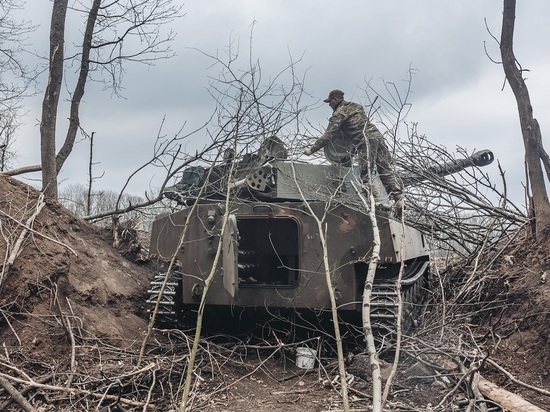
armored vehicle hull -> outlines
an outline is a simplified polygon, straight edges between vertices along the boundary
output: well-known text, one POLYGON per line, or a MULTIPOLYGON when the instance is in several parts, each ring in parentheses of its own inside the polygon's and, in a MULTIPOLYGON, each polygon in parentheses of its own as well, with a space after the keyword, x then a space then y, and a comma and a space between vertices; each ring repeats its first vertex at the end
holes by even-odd
MULTIPOLYGON (((205 305, 239 313, 237 308, 309 310, 331 310, 331 304, 324 263, 326 258, 339 312, 361 314, 364 285, 375 242, 373 224, 361 191, 365 190, 353 168, 334 165, 315 165, 268 157, 233 169, 233 179, 226 178, 226 187, 219 186, 224 170, 217 170, 215 184, 202 172, 188 181, 167 190, 167 196, 184 205, 181 211, 158 217, 153 223, 150 252, 164 261, 176 256, 177 268, 170 273, 160 275, 152 282, 149 302, 153 305, 160 301, 157 319, 160 323, 177 322, 181 314, 195 309, 205 293, 205 305), (205 281, 212 272, 212 282, 206 292, 205 281), (229 203, 224 194, 232 192, 229 203)), ((377 176, 374 181, 379 202, 374 213, 380 240, 379 256, 371 302, 371 320, 374 325, 392 328, 397 317, 397 278, 402 267, 401 290, 405 303, 413 303, 419 296, 429 271, 429 247, 421 232, 397 219, 384 201, 388 197, 377 176)), ((453 173, 460 169, 448 165, 437 170, 440 174, 453 173)), ((477 164, 470 159, 461 168, 477 164)), ((410 313, 410 305, 405 305, 405 316, 410 313)))

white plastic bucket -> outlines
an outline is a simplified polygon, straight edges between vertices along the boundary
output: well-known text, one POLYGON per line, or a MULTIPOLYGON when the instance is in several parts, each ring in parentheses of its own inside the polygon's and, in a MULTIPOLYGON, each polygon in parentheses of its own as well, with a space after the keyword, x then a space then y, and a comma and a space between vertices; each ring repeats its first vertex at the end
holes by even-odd
POLYGON ((316 354, 316 350, 306 347, 296 347, 296 366, 303 369, 313 369, 315 364, 316 354))

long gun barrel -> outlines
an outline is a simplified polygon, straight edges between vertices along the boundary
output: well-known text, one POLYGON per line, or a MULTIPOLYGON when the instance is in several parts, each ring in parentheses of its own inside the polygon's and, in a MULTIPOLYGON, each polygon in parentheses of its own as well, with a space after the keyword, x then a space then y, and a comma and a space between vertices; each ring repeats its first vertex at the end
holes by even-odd
POLYGON ((422 172, 413 174, 406 176, 402 176, 402 179, 405 186, 413 185, 423 180, 428 176, 434 174, 440 176, 444 176, 459 172, 469 167, 483 167, 492 163, 494 159, 494 154, 489 150, 482 150, 475 153, 469 157, 464 159, 457 159, 441 164, 429 167, 422 172))

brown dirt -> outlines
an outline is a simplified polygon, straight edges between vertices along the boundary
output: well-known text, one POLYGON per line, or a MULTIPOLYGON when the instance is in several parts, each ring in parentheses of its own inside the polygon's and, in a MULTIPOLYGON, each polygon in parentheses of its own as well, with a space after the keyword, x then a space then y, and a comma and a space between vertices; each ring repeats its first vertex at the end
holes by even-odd
MULTIPOLYGON (((137 355, 147 327, 146 291, 155 266, 150 262, 134 263, 123 257, 103 231, 76 217, 56 203, 47 202, 36 218, 13 265, 0 281, 0 376, 8 377, 17 390, 24 391, 28 385, 16 381, 42 380, 53 387, 42 387, 24 394, 39 411, 71 411, 98 410, 102 395, 108 394, 102 404, 113 403, 117 396, 116 385, 121 386, 127 410, 142 410, 145 403, 156 404, 156 410, 175 411, 179 385, 184 376, 189 341, 185 332, 156 332, 148 348, 146 361, 138 366, 137 355), (72 393, 58 389, 72 383, 72 393), (71 371, 71 357, 73 350, 76 363, 71 371), (146 400, 151 387, 151 400, 146 400)), ((342 403, 337 391, 336 369, 334 357, 323 353, 313 372, 295 367, 292 347, 281 349, 251 349, 242 344, 229 349, 205 340, 197 362, 199 379, 192 391, 193 410, 214 411, 325 411, 342 409, 342 403)), ((499 300, 499 306, 486 316, 471 320, 480 346, 491 354, 491 358, 523 382, 550 391, 550 254, 547 249, 549 236, 542 233, 537 242, 517 242, 498 258, 488 271, 494 281, 484 301, 499 300)), ((448 380, 404 354, 391 400, 392 410, 430 411, 453 387, 457 374, 448 380)), ((0 256, 6 256, 6 249, 12 249, 25 223, 35 210, 40 193, 17 180, 0 175, 0 256)), ((365 357, 359 355, 349 364, 351 405, 358 410, 368 410, 370 387, 365 357)), ((484 376, 509 390, 519 393, 540 407, 550 411, 550 398, 515 384, 486 362, 481 372, 484 376)), ((20 409, 0 386, 0 410, 15 411, 20 409)), ((452 396, 453 403, 458 402, 458 396, 452 396)))
MULTIPOLYGON (((501 257, 487 273, 499 280, 495 283, 500 286, 499 293, 494 296, 503 300, 503 306, 492 312, 490 317, 485 319, 480 329, 486 334, 485 347, 491 358, 514 375, 516 379, 550 392, 550 251, 547 247, 550 243, 550 230, 545 230, 534 239, 520 240, 505 250, 501 257)), ((541 395, 511 382, 494 368, 488 365, 486 375, 496 383, 513 392, 519 393, 544 410, 550 410, 550 397, 541 395)))
MULTIPOLYGON (((58 204, 48 202, 36 219, 20 253, 3 282, 1 306, 16 317, 25 318, 30 323, 18 322, 24 327, 16 332, 23 346, 28 345, 36 338, 36 329, 47 328, 46 317, 58 315, 58 304, 66 311, 70 311, 69 304, 88 332, 100 338, 106 338, 131 342, 137 338, 146 326, 143 295, 149 281, 149 271, 125 260, 101 235, 101 230, 72 215, 58 204)), ((0 210, 7 213, 1 217, 3 226, 16 236, 21 232, 21 226, 15 224, 15 220, 23 224, 34 211, 38 198, 38 192, 15 180, 2 177, 0 181, 0 210)), ((44 352, 48 357, 56 347, 46 333, 34 346, 36 355, 44 352)), ((16 336, 8 333, 3 337, 13 344, 16 336)), ((2 241, 0 252, 4 257, 5 245, 2 241)), ((15 236, 7 241, 13 245, 15 236)))

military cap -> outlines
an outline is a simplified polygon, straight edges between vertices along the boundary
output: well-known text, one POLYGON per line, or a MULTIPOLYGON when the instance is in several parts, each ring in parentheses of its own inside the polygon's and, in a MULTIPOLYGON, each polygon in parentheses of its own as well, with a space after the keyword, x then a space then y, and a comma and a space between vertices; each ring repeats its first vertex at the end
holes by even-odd
POLYGON ((325 103, 329 103, 332 98, 342 98, 343 100, 344 92, 342 91, 337 89, 330 91, 328 98, 324 100, 325 103))

